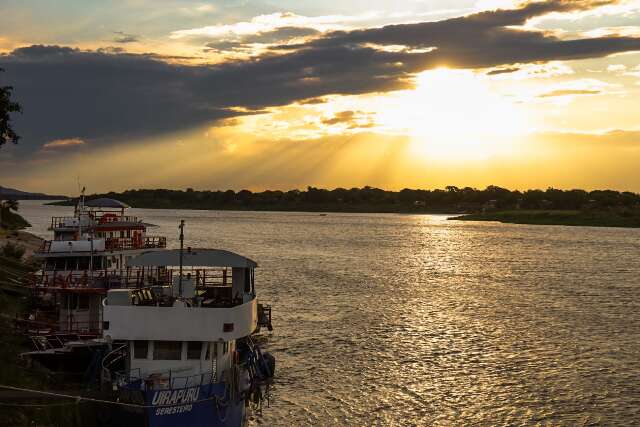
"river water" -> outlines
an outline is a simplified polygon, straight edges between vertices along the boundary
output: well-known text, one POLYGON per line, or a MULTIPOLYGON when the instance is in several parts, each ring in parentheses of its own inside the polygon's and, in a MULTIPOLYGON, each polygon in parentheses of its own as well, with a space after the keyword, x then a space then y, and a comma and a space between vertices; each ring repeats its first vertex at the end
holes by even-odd
MULTIPOLYGON (((640 424, 640 229, 518 225, 448 221, 445 216, 424 215, 281 213, 133 209, 131 213, 159 226, 149 233, 169 236, 169 246, 176 246, 179 219, 186 219, 186 237, 190 246, 224 248, 257 260, 256 284, 260 300, 273 304, 275 330, 268 338, 268 349, 277 357, 276 380, 271 390, 270 406, 252 417, 252 425, 286 426, 295 425, 623 425, 640 424)), ((33 225, 32 232, 46 237, 51 215, 70 215, 70 208, 42 206, 40 202, 22 202, 21 212, 33 225)))

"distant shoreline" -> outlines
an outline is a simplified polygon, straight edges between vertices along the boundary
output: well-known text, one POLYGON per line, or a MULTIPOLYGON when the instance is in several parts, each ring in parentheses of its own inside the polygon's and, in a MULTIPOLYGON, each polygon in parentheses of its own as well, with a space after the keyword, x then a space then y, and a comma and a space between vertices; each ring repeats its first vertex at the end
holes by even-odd
MULTIPOLYGON (((489 186, 482 190, 469 187, 460 188, 453 186, 433 190, 407 189, 392 191, 366 186, 362 188, 336 188, 332 190, 310 187, 305 190, 267 190, 260 192, 226 190, 226 191, 159 189, 139 189, 90 195, 85 199, 104 198, 116 199, 136 208, 153 209, 174 209, 273 212, 348 213, 370 214, 374 213, 432 215, 447 215, 459 220, 494 221, 525 224, 619 227, 640 227, 640 194, 607 190, 562 190, 551 188, 540 190, 513 191, 495 186, 489 186)), ((49 204, 70 206, 78 201, 74 199, 49 204)))
MULTIPOLYGON (((640 211, 627 215, 615 212, 598 210, 589 211, 537 210, 523 210, 495 211, 480 213, 456 212, 451 209, 435 210, 372 209, 372 207, 349 206, 348 209, 333 209, 327 206, 321 207, 310 206, 302 207, 258 207, 254 206, 245 208, 239 206, 219 207, 207 209, 200 207, 176 206, 165 207, 136 205, 135 208, 160 210, 167 209, 251 212, 282 212, 301 213, 334 214, 348 213, 355 214, 387 214, 410 215, 446 215, 448 220, 492 222, 496 222, 529 225, 553 225, 632 228, 640 228, 640 211)), ((49 205, 66 206, 72 205, 71 200, 62 202, 48 203, 49 205)))
POLYGON ((449 218, 449 220, 472 221, 488 221, 517 224, 544 225, 583 226, 600 227, 640 228, 640 213, 636 212, 629 213, 610 211, 564 211, 542 210, 516 210, 512 211, 501 211, 467 214, 449 218))
MULTIPOLYGON (((198 206, 185 206, 177 204, 173 206, 158 206, 142 204, 137 204, 132 205, 133 208, 146 209, 156 209, 161 210, 170 209, 193 210, 220 211, 259 212, 288 212, 311 213, 325 213, 329 214, 334 213, 366 213, 373 214, 377 213, 400 214, 437 215, 464 215, 465 211, 456 211, 452 209, 412 209, 392 208, 388 209, 369 206, 360 206, 356 205, 342 206, 283 206, 279 207, 269 206, 220 206, 209 208, 198 206)), ((76 202, 72 200, 66 200, 47 203, 44 205, 57 206, 73 206, 76 202)))

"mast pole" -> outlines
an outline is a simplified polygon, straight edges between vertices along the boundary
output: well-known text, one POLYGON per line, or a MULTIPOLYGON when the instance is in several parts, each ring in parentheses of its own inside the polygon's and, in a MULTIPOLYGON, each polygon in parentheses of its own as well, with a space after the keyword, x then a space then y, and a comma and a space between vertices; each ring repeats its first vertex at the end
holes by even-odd
POLYGON ((180 242, 179 263, 179 296, 182 297, 182 287, 183 265, 183 260, 184 238, 184 231, 185 221, 181 220, 179 227, 180 231, 180 234, 179 238, 180 242))

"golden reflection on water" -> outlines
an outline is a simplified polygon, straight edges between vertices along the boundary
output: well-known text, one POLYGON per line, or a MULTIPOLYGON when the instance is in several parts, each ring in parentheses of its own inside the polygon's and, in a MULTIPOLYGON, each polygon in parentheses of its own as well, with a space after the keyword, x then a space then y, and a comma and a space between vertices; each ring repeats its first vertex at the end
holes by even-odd
MULTIPOLYGON (((258 260, 257 285, 260 299, 273 303, 275 333, 268 338, 268 346, 277 358, 276 381, 271 394, 271 406, 252 418, 251 425, 287 426, 292 425, 628 425, 640 422, 640 289, 638 285, 640 230, 603 228, 528 226, 447 221, 443 216, 282 213, 137 210, 132 212, 161 227, 153 232, 170 236, 169 244, 174 246, 177 219, 187 219, 187 238, 196 246, 223 247, 258 260)), ((21 208, 36 229, 45 228, 53 208, 38 208, 25 203, 21 208)))

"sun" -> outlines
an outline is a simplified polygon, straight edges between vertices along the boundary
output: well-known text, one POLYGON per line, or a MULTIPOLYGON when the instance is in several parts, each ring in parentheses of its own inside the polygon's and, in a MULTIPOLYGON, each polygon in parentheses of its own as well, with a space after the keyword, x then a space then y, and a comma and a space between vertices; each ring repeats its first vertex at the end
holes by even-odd
POLYGON ((387 105, 378 115, 378 119, 383 125, 403 131, 410 135, 412 141, 409 148, 412 154, 442 160, 475 160, 484 159, 509 151, 514 139, 526 133, 526 116, 519 106, 505 96, 492 91, 485 77, 469 71, 443 68, 420 73, 416 78, 416 89, 390 96, 391 105, 387 105))

